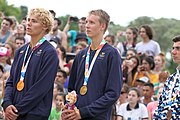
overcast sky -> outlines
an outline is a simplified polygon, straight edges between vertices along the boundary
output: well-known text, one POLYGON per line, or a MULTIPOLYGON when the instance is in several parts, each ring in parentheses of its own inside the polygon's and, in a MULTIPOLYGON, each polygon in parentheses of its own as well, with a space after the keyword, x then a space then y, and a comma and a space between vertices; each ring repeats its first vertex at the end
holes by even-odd
POLYGON ((68 15, 66 14, 73 15, 79 17, 87 16, 87 14, 90 10, 95 9, 102 9, 106 11, 110 16, 112 21, 116 24, 120 24, 120 25, 124 26, 128 25, 129 22, 141 16, 146 16, 156 18, 156 19, 164 17, 165 18, 174 18, 180 20, 180 14, 179 16, 180 6, 180 0, 7 0, 9 4, 13 4, 18 7, 22 5, 26 6, 30 9, 36 7, 42 7, 48 9, 54 9, 57 14, 57 16, 63 16, 68 15))

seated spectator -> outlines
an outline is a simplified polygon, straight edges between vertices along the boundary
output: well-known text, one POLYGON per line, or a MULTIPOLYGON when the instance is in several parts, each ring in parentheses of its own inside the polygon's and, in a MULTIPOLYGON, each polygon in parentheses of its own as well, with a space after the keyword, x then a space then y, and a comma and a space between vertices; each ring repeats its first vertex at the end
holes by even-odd
POLYGON ((87 47, 87 44, 83 42, 78 42, 76 46, 75 54, 77 54, 82 50, 87 47))
MULTIPOLYGON (((26 43, 30 42, 31 38, 31 36, 27 34, 26 33, 24 37, 25 39, 25 43, 26 43)), ((22 18, 22 19, 20 24, 24 25, 26 28, 27 24, 27 17, 26 17, 22 18)))
POLYGON ((5 17, 5 19, 4 17, 1 23, 0 36, 0 43, 4 44, 7 40, 9 38, 13 35, 12 34, 10 30, 11 27, 13 23, 12 19, 10 18, 5 17))
MULTIPOLYGON (((75 44, 77 45, 72 47, 72 52, 75 52, 75 56, 77 54, 82 50, 88 46, 88 41, 87 37, 85 33, 78 33, 78 34, 75 41, 76 41, 77 44, 75 44)), ((68 62, 70 65, 71 66, 72 66, 74 59, 74 57, 72 57, 72 58, 68 60, 68 62)), ((72 54, 73 56, 73 53, 72 54)))
POLYGON ((13 62, 16 49, 16 47, 14 43, 10 42, 6 42, 4 45, 4 47, 5 47, 9 50, 10 54, 11 65, 13 62))
POLYGON ((75 46, 72 46, 72 51, 70 52, 75 53, 76 53, 77 44, 80 43, 82 43, 86 45, 87 48, 88 43, 88 39, 86 34, 82 32, 83 33, 78 33, 75 40, 76 44, 75 46))
POLYGON ((61 92, 63 93, 63 86, 59 84, 55 81, 54 83, 53 94, 52 107, 55 107, 55 96, 61 92))
POLYGON ((137 73, 135 75, 134 79, 132 83, 133 86, 137 86, 136 80, 140 78, 141 77, 145 76, 149 78, 150 82, 154 84, 154 86, 157 86, 159 82, 158 77, 159 77, 158 74, 153 73, 152 70, 153 70, 155 66, 154 59, 153 61, 152 57, 146 57, 142 58, 142 64, 138 66, 137 73))
POLYGON ((143 95, 141 99, 141 101, 146 107, 148 103, 154 101, 153 94, 154 96, 154 85, 152 83, 148 82, 149 83, 145 83, 143 86, 143 88, 142 95, 143 95))
POLYGON ((66 51, 64 47, 63 46, 59 46, 59 45, 58 43, 56 50, 58 55, 59 61, 59 68, 63 70, 69 75, 70 70, 70 66, 66 61, 66 51))
POLYGON ((137 87, 141 93, 142 95, 143 93, 143 88, 144 84, 150 82, 149 78, 145 76, 144 76, 140 78, 138 80, 137 78, 136 84, 137 82, 137 87))
POLYGON ((61 120, 61 114, 64 106, 65 100, 65 94, 63 93, 58 93, 57 95, 56 93, 55 100, 55 107, 52 107, 52 109, 49 117, 48 120, 61 120))
POLYGON ((55 80, 56 83, 61 85, 63 88, 64 95, 65 93, 66 95, 68 91, 67 88, 64 87, 64 85, 66 81, 67 77, 67 73, 64 71, 60 69, 58 69, 55 80))
POLYGON ((110 34, 109 34, 105 36, 104 40, 111 45, 114 46, 115 40, 115 36, 110 34))
MULTIPOLYGON (((15 43, 16 36, 17 37, 23 37, 25 39, 26 31, 26 26, 22 24, 21 24, 17 25, 17 26, 13 32, 13 35, 5 42, 10 42, 15 43)), ((27 41, 28 41, 29 40, 27 40, 27 41)), ((26 41, 26 40, 25 40, 25 41, 26 41)))
POLYGON ((137 54, 136 50, 131 48, 129 50, 128 48, 125 58, 128 59, 133 56, 136 56, 137 54))
MULTIPOLYGON (((128 85, 124 83, 122 87, 120 96, 117 102, 116 103, 116 112, 120 111, 119 110, 120 105, 124 103, 128 102, 127 99, 128 98, 129 86, 128 85)), ((116 114, 117 116, 117 113, 116 114)))
POLYGON ((127 102, 127 98, 129 90, 129 86, 125 83, 124 82, 122 87, 120 96, 116 103, 113 105, 112 114, 112 118, 113 116, 112 120, 117 120, 117 116, 119 116, 117 114, 119 110, 120 105, 127 102))
POLYGON ((18 24, 19 24, 17 19, 16 16, 9 16, 7 17, 11 19, 13 23, 10 28, 10 31, 14 32, 14 31, 18 24))
MULTIPOLYGON (((148 112, 149 120, 152 120, 153 118, 154 112, 156 108, 158 105, 158 100, 157 100, 149 103, 148 102, 147 108, 148 112)), ((163 86, 159 87, 158 95, 158 99, 159 99, 160 96, 163 90, 163 86)))
POLYGON ((10 72, 11 67, 10 56, 10 52, 7 48, 3 47, 0 47, 0 63, 4 68, 4 72, 10 72))
POLYGON ((15 40, 16 49, 17 49, 21 47, 25 44, 25 38, 23 37, 16 37, 15 40))
POLYGON ((157 96, 160 86, 161 86, 165 83, 167 79, 170 75, 171 74, 167 71, 163 71, 159 73, 159 81, 158 85, 154 87, 154 91, 155 91, 154 95, 154 99, 158 100, 156 99, 158 99, 158 94, 157 96))
POLYGON ((27 21, 27 17, 23 17, 20 23, 21 24, 25 26, 26 26, 27 21))
POLYGON ((86 34, 84 33, 78 33, 75 40, 76 44, 80 42, 84 42, 84 43, 88 44, 88 38, 86 34))
POLYGON ((140 96, 140 91, 136 88, 131 88, 128 93, 128 102, 126 103, 121 104, 119 108, 119 110, 117 114, 118 116, 117 120, 140 120, 138 119, 143 120, 148 120, 148 113, 147 109, 145 105, 139 102, 141 95, 140 96))
POLYGON ((165 63, 166 65, 165 55, 162 53, 158 54, 158 55, 154 57, 155 67, 153 71, 153 72, 158 74, 162 72, 164 69, 165 71, 165 63))
POLYGON ((137 56, 133 56, 128 59, 125 59, 122 64, 123 78, 124 82, 128 84, 130 86, 131 86, 135 75, 137 71, 137 67, 139 66, 139 58, 137 56))

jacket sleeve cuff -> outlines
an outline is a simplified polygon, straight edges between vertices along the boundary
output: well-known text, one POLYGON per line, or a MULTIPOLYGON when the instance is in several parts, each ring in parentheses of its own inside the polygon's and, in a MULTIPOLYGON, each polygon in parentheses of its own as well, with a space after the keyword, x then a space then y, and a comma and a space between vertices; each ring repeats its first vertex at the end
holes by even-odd
POLYGON ((2 105, 4 112, 6 108, 10 105, 12 105, 11 101, 5 101, 7 102, 3 102, 2 105))

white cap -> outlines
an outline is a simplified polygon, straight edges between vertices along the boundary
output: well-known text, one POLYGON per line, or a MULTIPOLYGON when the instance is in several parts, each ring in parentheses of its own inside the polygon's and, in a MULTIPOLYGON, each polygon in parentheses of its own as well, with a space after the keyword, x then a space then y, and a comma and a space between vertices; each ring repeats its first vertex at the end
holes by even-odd
POLYGON ((137 80, 137 81, 145 83, 149 82, 149 78, 145 76, 140 78, 137 80))

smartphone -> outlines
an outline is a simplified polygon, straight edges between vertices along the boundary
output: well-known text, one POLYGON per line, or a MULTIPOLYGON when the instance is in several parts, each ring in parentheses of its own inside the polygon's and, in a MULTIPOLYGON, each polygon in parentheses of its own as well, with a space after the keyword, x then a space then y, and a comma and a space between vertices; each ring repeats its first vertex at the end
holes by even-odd
POLYGON ((70 60, 75 58, 76 54, 74 53, 66 53, 66 61, 68 64, 69 60, 70 60))
POLYGON ((78 18, 76 17, 70 17, 70 21, 78 22, 78 18))
POLYGON ((140 69, 140 71, 145 71, 146 70, 145 67, 141 66, 140 69))
POLYGON ((128 65, 133 65, 133 61, 132 60, 128 60, 126 61, 128 65))

